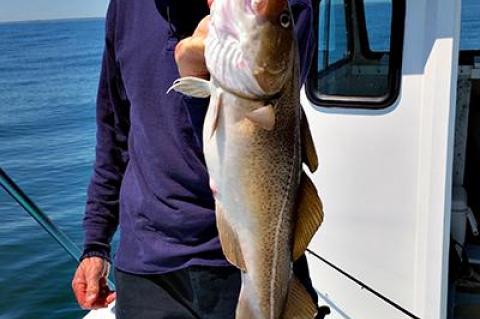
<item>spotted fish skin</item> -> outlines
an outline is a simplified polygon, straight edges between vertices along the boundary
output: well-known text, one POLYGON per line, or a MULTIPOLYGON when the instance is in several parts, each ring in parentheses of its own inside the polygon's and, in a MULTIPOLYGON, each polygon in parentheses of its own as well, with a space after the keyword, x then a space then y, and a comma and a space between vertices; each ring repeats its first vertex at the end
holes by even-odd
MULTIPOLYGON (((293 239, 295 199, 300 181, 301 166, 300 149, 300 110, 298 102, 298 89, 292 84, 297 82, 292 79, 290 86, 273 105, 276 116, 275 128, 271 131, 264 130, 248 119, 245 115, 256 108, 261 107, 262 103, 240 98, 219 88, 212 96, 212 105, 218 103, 217 97, 221 99, 220 113, 215 115, 215 107, 210 107, 206 117, 204 136, 204 152, 210 175, 216 186, 217 213, 222 214, 223 222, 235 231, 246 268, 243 277, 242 296, 249 296, 240 300, 240 307, 247 307, 255 316, 242 316, 240 308, 236 318, 279 318, 283 309, 291 273, 292 252, 291 248, 293 239), (218 121, 214 134, 210 130, 215 120, 218 121)), ((220 232, 224 225, 219 225, 220 232)))

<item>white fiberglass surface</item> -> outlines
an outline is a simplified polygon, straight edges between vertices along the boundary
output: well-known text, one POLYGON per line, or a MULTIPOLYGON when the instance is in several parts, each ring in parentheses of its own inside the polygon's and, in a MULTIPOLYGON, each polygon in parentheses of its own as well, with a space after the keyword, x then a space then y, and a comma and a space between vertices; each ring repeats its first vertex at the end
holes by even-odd
POLYGON ((114 302, 108 306, 108 308, 90 311, 83 319, 115 319, 115 314, 114 310, 115 308, 115 302, 114 302))
MULTIPOLYGON (((311 103, 303 96, 302 103, 306 110, 319 158, 319 170, 312 176, 325 205, 325 221, 309 248, 409 311, 422 318, 444 319, 446 312, 446 272, 449 230, 451 157, 453 146, 452 108, 455 104, 457 51, 459 40, 460 4, 447 0, 407 0, 407 9, 401 92, 396 102, 389 108, 377 111, 320 107, 311 103)), ((325 303, 330 305, 333 312, 332 318, 408 318, 408 316, 389 306, 316 259, 310 257, 312 278, 325 303)))

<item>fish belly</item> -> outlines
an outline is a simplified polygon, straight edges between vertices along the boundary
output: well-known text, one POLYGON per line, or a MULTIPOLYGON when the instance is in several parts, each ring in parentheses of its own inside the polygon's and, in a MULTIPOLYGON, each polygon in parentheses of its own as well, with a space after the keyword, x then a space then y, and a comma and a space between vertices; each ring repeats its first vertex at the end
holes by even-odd
POLYGON ((215 187, 216 206, 221 208, 221 213, 217 208, 217 214, 222 213, 222 223, 227 223, 237 239, 236 244, 244 262, 241 294, 237 310, 237 319, 258 318, 280 318, 287 293, 289 281, 291 276, 292 236, 294 225, 294 205, 299 181, 300 171, 298 126, 295 122, 295 117, 278 114, 276 126, 273 131, 263 130, 244 117, 249 108, 248 103, 227 95, 221 96, 222 104, 218 113, 218 96, 214 94, 206 117, 204 129, 204 152, 212 183, 215 187), (216 125, 214 133, 209 129, 216 125))

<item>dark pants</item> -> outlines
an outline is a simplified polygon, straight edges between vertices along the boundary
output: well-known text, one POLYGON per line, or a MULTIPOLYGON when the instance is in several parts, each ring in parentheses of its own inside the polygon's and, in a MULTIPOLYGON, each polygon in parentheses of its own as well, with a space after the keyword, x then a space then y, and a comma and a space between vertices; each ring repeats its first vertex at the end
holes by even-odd
MULTIPOLYGON (((234 319, 236 306, 241 284, 240 272, 234 267, 203 267, 196 266, 161 275, 135 275, 115 270, 117 296, 116 309, 116 319, 189 319, 193 318, 206 319, 234 319)), ((304 257, 295 263, 294 270, 297 276, 317 301, 308 274, 308 268, 304 257)))

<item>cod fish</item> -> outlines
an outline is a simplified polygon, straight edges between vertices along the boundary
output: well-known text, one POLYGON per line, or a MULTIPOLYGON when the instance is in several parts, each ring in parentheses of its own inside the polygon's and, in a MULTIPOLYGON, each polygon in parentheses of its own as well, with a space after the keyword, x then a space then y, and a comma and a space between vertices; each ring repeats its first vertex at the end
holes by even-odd
POLYGON ((303 255, 311 239, 324 219, 322 205, 314 185, 302 169, 302 162, 313 172, 317 169, 318 160, 306 118, 300 104, 299 57, 292 16, 287 0, 214 0, 205 51, 206 64, 211 76, 210 81, 192 77, 185 77, 175 81, 171 89, 193 97, 211 97, 204 124, 203 134, 205 159, 211 179, 210 183, 216 202, 216 222, 223 251, 228 261, 242 270, 242 285, 236 312, 236 319, 309 319, 315 317, 317 308, 310 296, 292 272, 292 263, 303 255))

